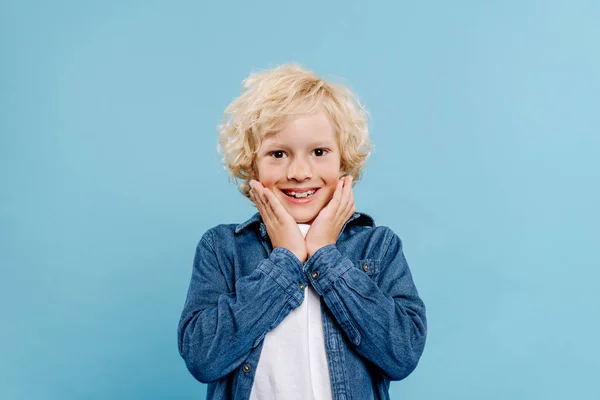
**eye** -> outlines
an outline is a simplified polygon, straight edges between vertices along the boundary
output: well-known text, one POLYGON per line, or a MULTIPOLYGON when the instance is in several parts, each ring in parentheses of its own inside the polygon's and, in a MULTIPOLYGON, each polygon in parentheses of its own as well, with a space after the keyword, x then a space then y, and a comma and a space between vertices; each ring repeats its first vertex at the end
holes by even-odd
POLYGON ((269 153, 269 155, 275 158, 283 158, 284 154, 285 154, 284 151, 276 150, 278 151, 273 151, 269 153))
POLYGON ((328 150, 321 148, 319 148, 314 150, 315 156, 320 157, 324 156, 328 151, 328 150))

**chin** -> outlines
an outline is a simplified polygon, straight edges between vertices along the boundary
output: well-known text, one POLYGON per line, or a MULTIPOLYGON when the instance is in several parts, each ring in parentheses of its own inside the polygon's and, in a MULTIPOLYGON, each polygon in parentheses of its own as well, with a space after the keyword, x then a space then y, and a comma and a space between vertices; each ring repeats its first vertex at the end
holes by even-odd
POLYGON ((296 213, 291 213, 292 216, 296 222, 296 223, 309 224, 313 222, 316 217, 317 217, 318 213, 310 212, 294 212, 296 213))

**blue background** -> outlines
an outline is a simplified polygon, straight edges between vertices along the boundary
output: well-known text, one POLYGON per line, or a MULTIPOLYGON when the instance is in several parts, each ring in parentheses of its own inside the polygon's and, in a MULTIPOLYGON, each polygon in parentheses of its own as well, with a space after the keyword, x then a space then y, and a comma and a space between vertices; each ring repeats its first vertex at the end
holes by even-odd
POLYGON ((223 2, 159 1, 11 1, 0 1, 0 268, 0 399, 203 399, 206 386, 193 380, 177 351, 176 329, 189 282, 195 245, 206 229, 223 222, 243 222, 255 211, 238 193, 218 160, 216 127, 227 104, 240 93, 241 81, 252 71, 292 61, 352 87, 369 109, 375 149, 364 178, 355 188, 357 208, 399 233, 417 286, 428 307, 429 337, 421 362, 411 377, 391 384, 392 399, 600 399, 600 310, 599 281, 600 193, 600 4, 595 1, 386 1, 223 2))

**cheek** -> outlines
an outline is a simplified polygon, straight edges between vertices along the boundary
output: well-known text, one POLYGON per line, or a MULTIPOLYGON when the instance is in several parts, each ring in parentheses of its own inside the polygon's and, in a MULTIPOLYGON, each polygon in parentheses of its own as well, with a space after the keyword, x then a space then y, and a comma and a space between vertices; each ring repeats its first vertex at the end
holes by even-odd
POLYGON ((339 167, 339 164, 328 166, 330 167, 323 171, 324 172, 322 176, 322 177, 325 182, 327 186, 333 186, 334 189, 339 180, 342 173, 342 172, 339 167))
POLYGON ((279 176, 278 169, 264 163, 257 166, 258 179, 263 186, 272 189, 275 184, 279 178, 277 177, 279 176))

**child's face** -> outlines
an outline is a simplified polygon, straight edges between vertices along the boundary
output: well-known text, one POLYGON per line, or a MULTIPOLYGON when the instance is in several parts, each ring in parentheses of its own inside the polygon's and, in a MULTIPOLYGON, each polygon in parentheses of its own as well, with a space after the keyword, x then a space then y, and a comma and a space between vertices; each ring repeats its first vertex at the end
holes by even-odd
POLYGON ((256 162, 258 171, 258 179, 263 186, 270 189, 290 215, 294 218, 297 223, 311 223, 331 199, 342 171, 340 170, 341 156, 334 126, 324 112, 319 112, 314 114, 300 116, 288 121, 281 131, 266 135, 258 151, 256 162), (314 194, 304 198, 293 198, 288 195, 294 188, 297 194, 306 194, 307 189, 317 190, 314 194))

